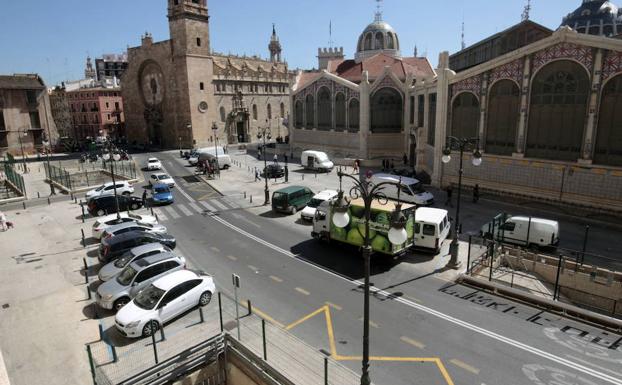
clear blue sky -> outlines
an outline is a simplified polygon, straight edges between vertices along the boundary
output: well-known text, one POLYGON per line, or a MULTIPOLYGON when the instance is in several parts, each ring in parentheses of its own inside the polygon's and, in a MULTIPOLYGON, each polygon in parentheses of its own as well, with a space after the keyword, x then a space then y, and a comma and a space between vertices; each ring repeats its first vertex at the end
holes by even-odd
MULTIPOLYGON (((50 86, 66 79, 81 79, 87 53, 94 57, 107 53, 123 52, 128 46, 139 46, 141 34, 149 30, 157 41, 169 39, 166 15, 167 0, 117 0, 97 1, 75 0, 3 0, 0 15, 0 74, 25 73, 40 73, 50 86)), ((327 46, 329 39, 329 23, 332 19, 333 40, 335 45, 344 47, 347 57, 353 56, 359 34, 373 19, 376 3, 370 0, 208 0, 211 19, 210 28, 212 49, 226 53, 268 55, 267 47, 271 31, 271 23, 276 23, 283 48, 283 53, 291 68, 311 68, 317 65, 316 57, 318 47, 327 46)), ((519 22, 526 0, 384 0, 384 19, 394 27, 399 35, 403 54, 411 56, 416 43, 420 55, 426 53, 433 65, 437 64, 439 52, 445 50, 452 52, 459 50, 461 23, 465 21, 465 42, 469 45, 519 22)), ((582 0, 532 0, 531 19, 552 29, 557 29, 563 16, 577 8, 582 0)))

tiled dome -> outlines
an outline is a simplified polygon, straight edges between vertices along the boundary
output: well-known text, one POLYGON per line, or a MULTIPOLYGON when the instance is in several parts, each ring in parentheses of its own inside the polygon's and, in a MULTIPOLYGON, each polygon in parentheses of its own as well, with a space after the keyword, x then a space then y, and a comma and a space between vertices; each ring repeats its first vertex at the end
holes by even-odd
POLYGON ((605 0, 583 0, 581 6, 571 13, 564 17, 561 26, 567 26, 574 29, 580 33, 585 33, 594 35, 611 36, 622 33, 622 11, 616 5, 609 1, 605 0))
POLYGON ((374 22, 368 25, 362 33, 359 38, 355 57, 357 61, 374 55, 378 53, 383 53, 390 56, 399 58, 401 55, 398 35, 395 31, 389 24, 382 20, 381 14, 377 13, 374 22))

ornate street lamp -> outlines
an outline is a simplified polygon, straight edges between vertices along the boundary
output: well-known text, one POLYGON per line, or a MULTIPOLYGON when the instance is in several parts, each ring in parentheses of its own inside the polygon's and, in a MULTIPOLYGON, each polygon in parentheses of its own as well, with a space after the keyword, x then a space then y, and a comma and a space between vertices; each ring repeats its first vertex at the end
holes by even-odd
POLYGON ((268 178, 267 165, 266 142, 266 137, 269 141, 271 138, 271 131, 268 125, 268 121, 266 118, 266 126, 263 128, 260 127, 258 130, 257 138, 261 140, 263 137, 263 147, 262 149, 264 161, 264 169, 265 191, 264 189, 265 195, 265 199, 264 206, 269 205, 269 197, 268 178))
POLYGON ((112 178, 115 201, 116 206, 117 218, 119 220, 121 219, 117 192, 114 168, 114 162, 119 161, 121 157, 117 150, 115 149, 113 144, 108 141, 106 147, 107 152, 103 154, 103 158, 106 162, 110 161, 110 167, 112 178))
POLYGON ((370 243, 370 232, 369 225, 371 218, 371 205, 375 199, 383 206, 389 202, 383 191, 386 186, 395 186, 398 190, 398 201, 392 216, 391 228, 388 235, 391 243, 397 245, 403 245, 407 240, 408 235, 405 227, 406 219, 401 210, 402 205, 399 200, 401 177, 399 182, 384 182, 374 185, 370 183, 369 178, 362 182, 350 175, 343 173, 341 168, 338 173, 340 184, 337 200, 333 204, 333 215, 332 220, 334 225, 340 228, 345 228, 350 223, 349 210, 350 203, 344 195, 342 188, 342 177, 351 178, 354 184, 349 193, 351 199, 363 199, 365 208, 364 212, 365 224, 365 229, 363 250, 364 266, 364 328, 361 385, 370 385, 369 366, 369 332, 370 306, 369 302, 370 292, 370 259, 372 251, 370 243))
POLYGON ((482 155, 479 149, 479 138, 459 138, 451 136, 448 136, 445 148, 443 151, 442 162, 448 164, 451 160, 451 154, 452 150, 460 150, 459 171, 458 190, 456 210, 456 217, 454 225, 452 241, 450 245, 450 253, 451 257, 447 267, 453 269, 458 269, 462 263, 458 259, 458 253, 459 247, 458 238, 458 234, 460 227, 460 209, 463 168, 463 155, 465 150, 473 150, 472 164, 477 167, 482 164, 482 155))
POLYGON ((27 138, 28 134, 28 130, 24 128, 23 128, 18 131, 18 137, 20 145, 22 156, 22 160, 23 174, 28 173, 28 172, 26 164, 26 159, 23 144, 22 136, 27 138))

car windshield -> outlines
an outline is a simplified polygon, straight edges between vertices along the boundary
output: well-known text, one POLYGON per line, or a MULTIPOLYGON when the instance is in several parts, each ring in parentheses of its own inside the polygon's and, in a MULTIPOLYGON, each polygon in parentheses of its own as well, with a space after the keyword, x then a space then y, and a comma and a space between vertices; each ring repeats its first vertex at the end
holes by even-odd
POLYGON ((135 304, 142 309, 149 310, 153 309, 165 293, 164 291, 150 284, 146 289, 140 291, 134 300, 135 304))
POLYGON ((287 194, 282 193, 278 192, 275 192, 273 196, 273 201, 276 202, 285 202, 287 198, 287 194))
POLYGON ((165 193, 170 192, 169 188, 165 186, 160 186, 155 188, 154 189, 155 193, 165 193))
POLYGON ((148 162, 151 163, 155 163, 159 161, 156 159, 149 159, 148 162))
POLYGON ((313 208, 317 208, 323 201, 322 199, 313 198, 307 205, 309 207, 313 208))
POLYGON ((117 278, 117 282, 122 285, 124 286, 128 286, 131 282, 134 277, 137 273, 137 271, 130 266, 128 266, 121 272, 117 278))
POLYGON ((409 186, 412 191, 416 193, 420 193, 425 192, 425 191, 421 182, 412 184, 409 186))
POLYGON ((165 175, 159 175, 158 178, 160 180, 169 179, 169 176, 164 174, 165 175))

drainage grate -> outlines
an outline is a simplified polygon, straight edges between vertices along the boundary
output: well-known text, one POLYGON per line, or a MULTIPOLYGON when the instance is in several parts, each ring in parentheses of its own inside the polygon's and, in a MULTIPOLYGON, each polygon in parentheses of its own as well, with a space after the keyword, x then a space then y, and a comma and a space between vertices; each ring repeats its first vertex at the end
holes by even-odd
POLYGON ((196 176, 192 175, 190 176, 183 176, 182 178, 188 183, 199 183, 202 181, 196 176))

